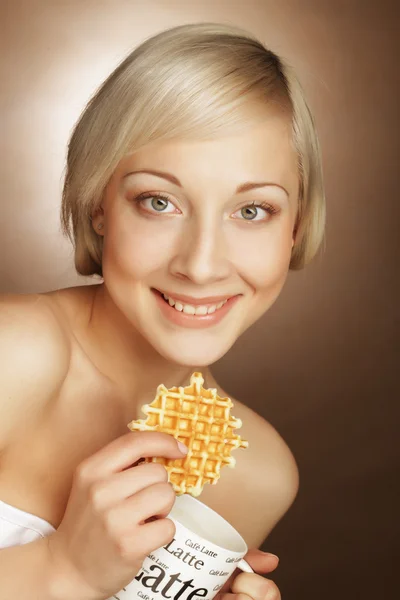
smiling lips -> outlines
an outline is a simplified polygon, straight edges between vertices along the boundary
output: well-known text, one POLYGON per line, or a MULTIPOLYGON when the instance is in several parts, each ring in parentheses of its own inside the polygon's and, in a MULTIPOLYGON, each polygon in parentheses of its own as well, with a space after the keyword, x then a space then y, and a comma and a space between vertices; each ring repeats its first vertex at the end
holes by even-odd
POLYGON ((163 292, 157 290, 153 290, 156 294, 159 305, 164 315, 170 320, 176 324, 184 326, 197 328, 206 327, 213 325, 220 321, 230 309, 239 297, 238 295, 229 297, 213 297, 198 299, 182 296, 175 297, 163 292))
POLYGON ((168 296, 167 294, 163 294, 164 299, 169 303, 169 305, 179 312, 182 312, 189 315, 199 315, 203 316, 209 314, 211 314, 222 307, 229 300, 227 299, 220 302, 213 304, 206 304, 206 303, 198 305, 180 302, 180 301, 168 296))

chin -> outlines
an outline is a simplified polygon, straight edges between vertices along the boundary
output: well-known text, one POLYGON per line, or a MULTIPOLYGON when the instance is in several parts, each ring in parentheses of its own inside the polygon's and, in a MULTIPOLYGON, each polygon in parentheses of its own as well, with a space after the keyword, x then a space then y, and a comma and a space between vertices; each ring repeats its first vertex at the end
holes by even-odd
POLYGON ((201 368, 211 365, 223 357, 233 345, 234 341, 224 343, 220 340, 209 342, 190 339, 193 337, 189 334, 180 337, 185 339, 171 340, 171 343, 160 343, 160 339, 156 342, 148 340, 156 351, 167 361, 180 366, 201 368))

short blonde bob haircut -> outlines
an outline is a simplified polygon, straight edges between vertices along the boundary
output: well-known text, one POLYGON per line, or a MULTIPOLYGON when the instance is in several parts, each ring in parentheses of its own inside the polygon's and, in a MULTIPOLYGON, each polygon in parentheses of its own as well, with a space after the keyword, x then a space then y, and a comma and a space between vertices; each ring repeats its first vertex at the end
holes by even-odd
POLYGON ((292 253, 290 269, 299 269, 306 265, 316 253, 323 239, 325 220, 325 204, 320 149, 313 118, 297 78, 289 66, 250 34, 238 28, 218 23, 203 23, 178 26, 155 35, 136 48, 105 81, 90 100, 75 126, 68 146, 67 163, 61 209, 63 230, 74 242, 76 270, 83 275, 102 274, 102 236, 96 235, 90 219, 101 203, 105 188, 121 159, 148 143, 172 138, 191 139, 208 139, 235 132, 260 120, 263 111, 255 108, 275 105, 286 112, 291 120, 292 140, 298 158, 299 192, 295 242, 292 253))

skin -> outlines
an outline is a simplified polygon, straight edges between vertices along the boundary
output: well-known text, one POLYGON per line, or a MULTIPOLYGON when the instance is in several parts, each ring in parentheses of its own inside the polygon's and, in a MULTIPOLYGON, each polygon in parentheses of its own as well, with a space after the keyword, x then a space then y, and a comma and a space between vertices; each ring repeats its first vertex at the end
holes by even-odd
MULTIPOLYGON (((298 184, 296 157, 291 144, 289 123, 283 116, 268 113, 264 123, 235 136, 205 141, 170 140, 146 146, 121 160, 104 193, 103 202, 91 219, 96 233, 103 236, 103 284, 34 295, 2 297, 0 315, 0 359, 5 367, 0 380, 4 398, 0 406, 0 448, 3 454, 0 475, 0 499, 39 516, 59 528, 48 546, 61 572, 90 594, 100 575, 76 556, 90 557, 91 550, 99 563, 121 565, 121 555, 115 552, 113 541, 127 535, 127 502, 137 503, 166 515, 173 499, 163 473, 145 475, 144 466, 129 468, 143 453, 148 434, 127 433, 126 423, 140 417, 140 406, 152 401, 157 384, 186 385, 193 370, 202 370, 206 387, 217 387, 221 396, 228 395, 213 378, 209 366, 225 354, 237 339, 269 309, 282 289, 288 273, 296 223, 298 184), (160 313, 152 288, 197 298, 239 295, 237 302, 219 324, 203 329, 192 329, 171 323, 160 313), (150 198, 135 202, 140 194, 160 192, 169 200, 164 211, 156 211, 150 198), (99 481, 109 481, 107 490, 120 490, 118 498, 110 492, 106 504, 94 505, 99 481), (107 502, 118 507, 106 538, 100 523, 108 514, 107 502), (256 221, 243 219, 243 207, 266 202, 272 209, 249 209, 256 221), (245 182, 269 182, 274 184, 236 193, 236 188, 245 182), (77 531, 98 531, 98 543, 81 551, 88 537, 77 531), (149 173, 136 173, 148 169, 173 175, 180 183, 149 173), (132 472, 124 492, 116 479, 132 472), (98 557, 98 546, 104 546, 104 563, 98 557), (140 448, 131 447, 133 436, 140 440, 140 448)), ((298 471, 290 450, 272 426, 235 398, 233 414, 244 422, 240 434, 251 442, 249 450, 236 452, 237 468, 224 470, 217 486, 206 486, 200 499, 220 513, 236 527, 251 548, 247 560, 260 575, 270 572, 277 566, 278 558, 256 550, 293 502, 298 488, 298 471)), ((229 582, 219 597, 234 598, 281 598, 275 584, 258 575, 240 574, 229 582)), ((173 439, 153 439, 149 455, 163 456, 178 452, 173 439)), ((117 582, 106 582, 102 594, 109 593, 117 582)), ((167 527, 155 542, 171 534, 167 527)), ((135 552, 132 536, 128 552, 135 552)))

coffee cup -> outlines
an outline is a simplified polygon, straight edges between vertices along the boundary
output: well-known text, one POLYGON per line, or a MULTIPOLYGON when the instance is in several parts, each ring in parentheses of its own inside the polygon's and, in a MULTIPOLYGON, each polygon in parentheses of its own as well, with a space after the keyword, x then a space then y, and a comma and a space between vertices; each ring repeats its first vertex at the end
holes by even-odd
POLYGON ((168 517, 175 523, 176 531, 173 539, 167 544, 151 553, 144 561, 142 567, 132 582, 109 600, 212 600, 236 569, 251 573, 254 572, 243 558, 248 550, 245 541, 232 525, 220 515, 192 496, 185 494, 177 497, 173 508, 168 517))

